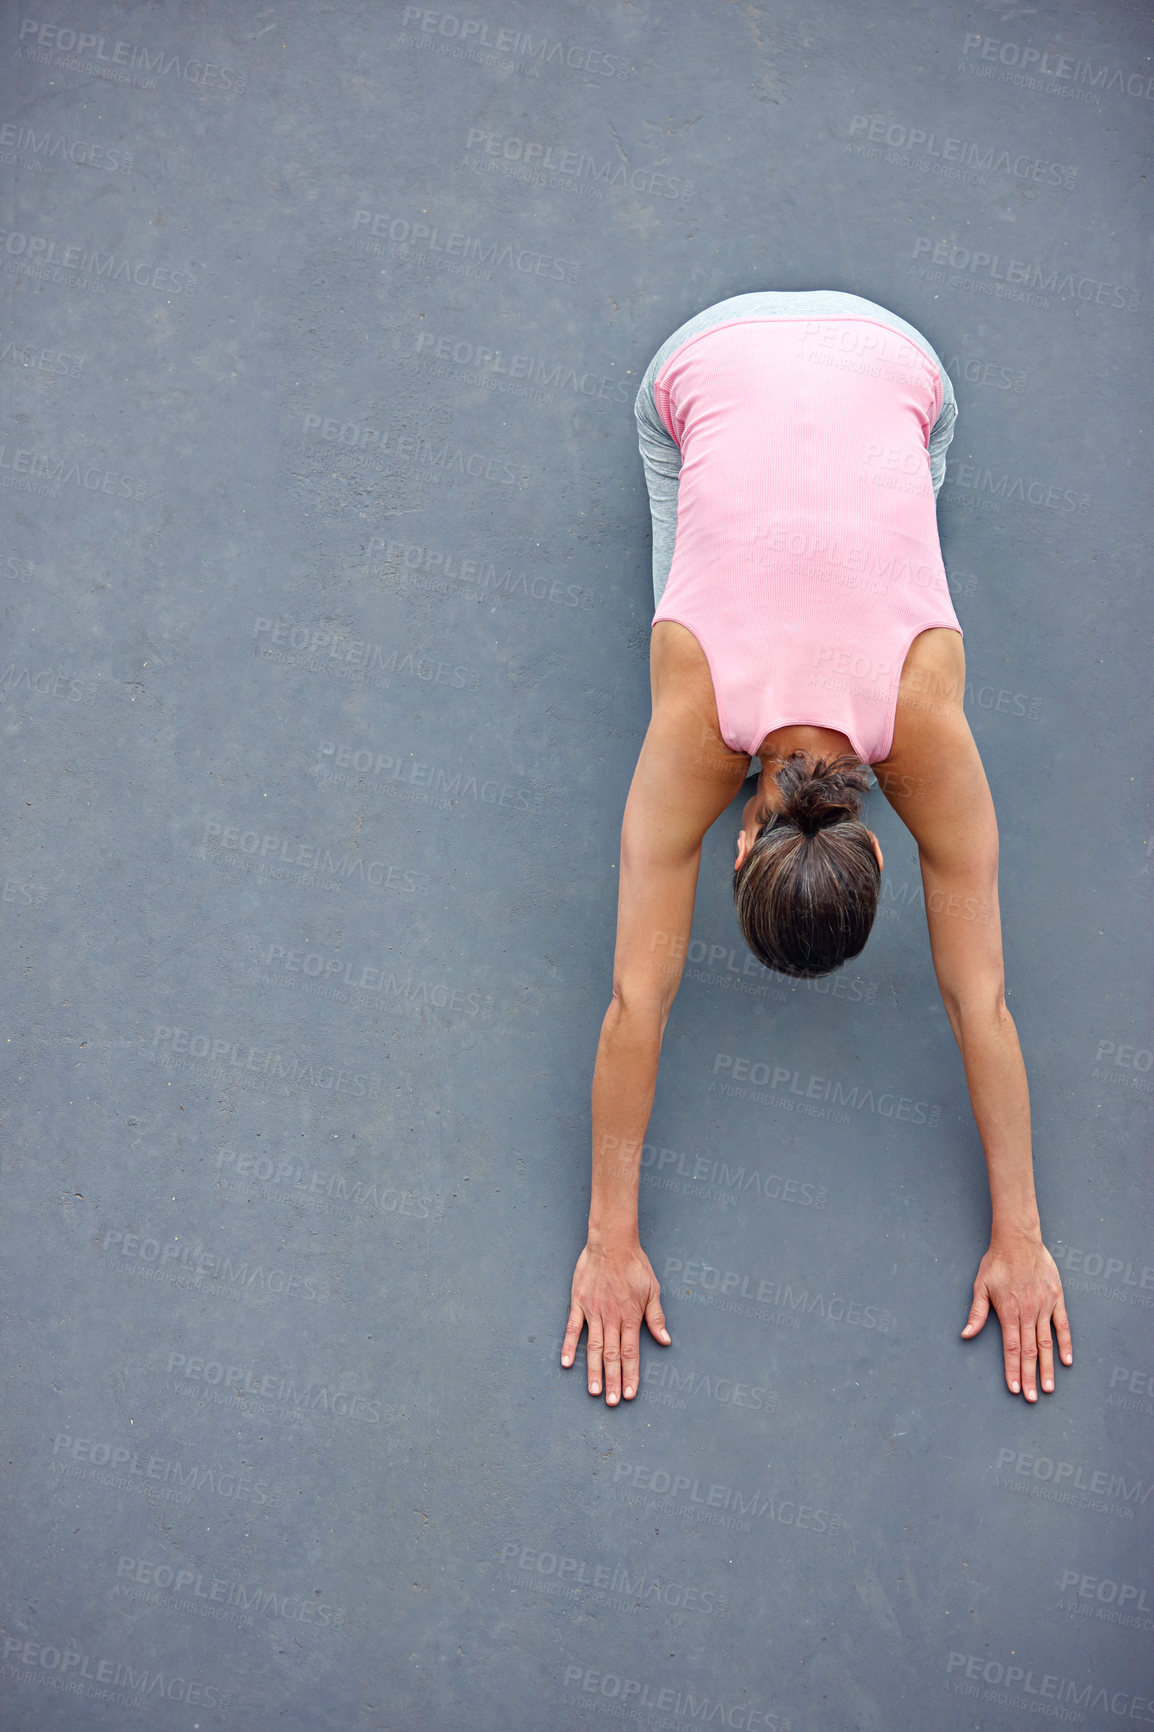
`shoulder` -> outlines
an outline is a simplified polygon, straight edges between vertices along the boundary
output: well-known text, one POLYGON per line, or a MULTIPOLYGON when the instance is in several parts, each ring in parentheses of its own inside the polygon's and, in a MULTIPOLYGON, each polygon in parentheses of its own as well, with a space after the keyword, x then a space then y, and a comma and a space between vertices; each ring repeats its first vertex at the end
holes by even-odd
POLYGON ((937 763, 956 737, 959 722, 964 724, 965 658, 961 634, 949 628, 932 628, 920 633, 911 644, 902 668, 895 712, 891 749, 887 757, 872 766, 879 783, 888 794, 891 786, 901 785, 903 779, 924 774, 929 764, 937 763))
POLYGON ((635 835, 642 831, 650 838, 659 837, 675 854, 696 850, 708 829, 736 797, 749 771, 749 755, 733 751, 721 737, 708 662, 692 633, 675 622, 657 622, 651 640, 652 715, 635 772, 626 809, 626 829, 635 835))
POLYGON ((701 644, 689 628, 674 620, 658 620, 652 629, 650 645, 650 667, 653 731, 705 773, 728 785, 742 782, 749 772, 750 756, 731 748, 721 735, 716 695, 710 666, 701 644))
POLYGON ((915 640, 902 673, 890 755, 872 767, 881 790, 917 841, 921 854, 945 864, 983 856, 997 858, 997 829, 992 799, 978 749, 964 711, 965 661, 961 635, 945 628, 933 628, 915 640))

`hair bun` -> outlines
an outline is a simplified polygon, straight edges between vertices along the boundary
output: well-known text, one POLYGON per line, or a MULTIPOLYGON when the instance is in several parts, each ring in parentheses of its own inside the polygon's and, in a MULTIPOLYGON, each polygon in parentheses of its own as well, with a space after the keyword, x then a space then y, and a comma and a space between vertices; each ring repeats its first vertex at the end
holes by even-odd
POLYGON ((807 838, 841 821, 856 821, 860 817, 863 795, 869 784, 868 771, 857 757, 845 755, 833 758, 816 758, 801 750, 792 753, 779 770, 777 780, 783 799, 782 818, 796 825, 807 838))

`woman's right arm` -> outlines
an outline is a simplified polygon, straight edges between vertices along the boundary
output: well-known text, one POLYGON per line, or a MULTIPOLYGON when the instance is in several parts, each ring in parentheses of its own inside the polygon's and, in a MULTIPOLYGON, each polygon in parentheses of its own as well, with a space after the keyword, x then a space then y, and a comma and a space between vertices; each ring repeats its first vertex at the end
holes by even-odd
POLYGON ((583 1325, 588 1327, 587 1368, 589 1393, 604 1394, 609 1405, 634 1397, 638 1388, 642 1318, 658 1341, 668 1344, 657 1279, 638 1238, 638 1195, 642 1148, 653 1102, 662 1037, 680 982, 689 943, 703 835, 740 787, 740 769, 720 784, 715 774, 694 775, 692 742, 700 720, 664 711, 651 722, 632 783, 623 822, 613 994, 601 1028, 592 1091, 593 1166, 587 1241, 574 1275, 568 1324, 562 1349, 562 1365, 572 1365, 583 1325))

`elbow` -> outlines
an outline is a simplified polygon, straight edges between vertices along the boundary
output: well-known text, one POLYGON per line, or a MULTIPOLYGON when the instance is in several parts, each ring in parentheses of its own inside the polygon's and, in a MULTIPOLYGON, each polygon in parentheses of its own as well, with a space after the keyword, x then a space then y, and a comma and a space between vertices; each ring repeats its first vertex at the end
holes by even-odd
POLYGON ((660 990, 654 982, 641 986, 615 979, 606 1019, 611 1025, 629 1025, 642 1028, 654 1025, 663 1036, 675 994, 660 990))
POLYGON ((977 1030, 999 1030, 1013 1026, 1012 1018, 1005 1001, 1003 981, 998 981, 994 986, 982 991, 969 991, 963 994, 943 993, 944 1006, 957 1043, 961 1048, 965 1034, 977 1030))

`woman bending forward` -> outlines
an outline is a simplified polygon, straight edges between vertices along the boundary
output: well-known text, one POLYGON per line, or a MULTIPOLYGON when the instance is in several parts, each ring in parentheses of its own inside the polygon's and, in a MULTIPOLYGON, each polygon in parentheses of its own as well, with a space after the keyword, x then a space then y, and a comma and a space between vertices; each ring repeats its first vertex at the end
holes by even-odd
POLYGON ((962 1059, 989 1175, 993 1224, 962 1338, 978 1334, 993 1305, 1002 1327, 1006 1385, 1030 1401, 1054 1387, 1052 1320, 1064 1364, 1073 1357, 1059 1273, 1042 1240, 1032 1172, 1028 1087, 1015 1026, 1005 1002, 997 881, 998 829, 984 770, 964 713, 965 654, 941 558, 935 510, 957 409, 950 381, 927 340, 894 313, 850 293, 816 291, 742 294, 703 311, 673 334, 649 364, 635 407, 653 521, 652 713, 623 816, 613 995, 602 1026, 593 1080, 593 1169, 587 1243, 577 1263, 561 1363, 570 1367, 586 1324, 588 1390, 613 1404, 638 1392, 641 1319, 660 1343, 669 1344, 657 1278, 639 1240, 637 1207, 641 1154, 655 1090, 661 1041, 688 950, 703 835, 733 802, 757 757, 761 770, 737 840, 733 894, 747 945, 766 966, 801 979, 825 975, 863 950, 876 913, 883 853, 859 816, 870 765, 884 794, 917 842, 935 975, 962 1059))

